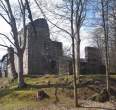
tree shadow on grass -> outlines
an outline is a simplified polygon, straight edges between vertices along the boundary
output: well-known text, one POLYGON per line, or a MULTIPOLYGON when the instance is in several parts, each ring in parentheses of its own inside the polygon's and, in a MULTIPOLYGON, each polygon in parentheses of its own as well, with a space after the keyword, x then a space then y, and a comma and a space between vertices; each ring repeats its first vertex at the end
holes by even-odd
POLYGON ((35 85, 28 84, 28 87, 36 88, 36 89, 49 88, 53 88, 51 87, 55 88, 53 87, 62 88, 66 86, 66 84, 47 84, 35 85))
POLYGON ((26 87, 22 88, 18 88, 17 86, 11 89, 12 88, 8 88, 2 89, 0 91, 0 98, 4 97, 5 96, 9 95, 16 91, 24 91, 36 89, 39 90, 37 89, 51 88, 66 88, 66 84, 43 84, 37 85, 31 84, 27 84, 26 87))
POLYGON ((7 95, 12 94, 12 92, 15 90, 9 89, 3 89, 1 90, 0 91, 0 98, 1 98, 7 95))

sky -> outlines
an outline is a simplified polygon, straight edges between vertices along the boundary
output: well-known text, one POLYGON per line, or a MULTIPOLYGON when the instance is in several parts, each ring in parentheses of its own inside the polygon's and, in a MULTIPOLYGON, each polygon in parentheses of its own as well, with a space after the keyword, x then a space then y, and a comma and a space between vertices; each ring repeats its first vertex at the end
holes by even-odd
MULTIPOLYGON (((86 28, 82 28, 81 31, 81 39, 82 37, 81 44, 81 57, 84 58, 84 50, 85 46, 89 46, 90 45, 88 41, 89 40, 84 38, 88 38, 86 37, 91 36, 91 34, 84 29, 86 28)), ((12 31, 11 30, 8 24, 1 18, 0 19, 0 33, 3 33, 7 35, 10 34, 8 33, 12 31)), ((57 40, 63 43, 63 47, 69 47, 70 45, 70 40, 68 40, 64 38, 63 39, 61 35, 58 40, 57 38, 57 40)), ((3 44, 9 46, 10 44, 6 39, 0 36, 0 44, 3 44)), ((7 53, 7 52, 6 48, 0 47, 0 59, 1 59, 3 55, 7 53)), ((53 6, 53 3, 61 3, 61 0, 47 0, 49 4, 49 6, 53 6)), ((14 0, 9 0, 13 3, 14 0)))
MULTIPOLYGON (((4 20, 0 18, 0 33, 3 33, 7 35, 8 33, 9 35, 10 30, 11 30, 9 26, 4 20)), ((3 44, 9 46, 11 44, 2 36, 0 36, 0 44, 3 44)), ((0 47, 0 60, 5 53, 6 55, 7 49, 6 48, 2 47, 0 47)))

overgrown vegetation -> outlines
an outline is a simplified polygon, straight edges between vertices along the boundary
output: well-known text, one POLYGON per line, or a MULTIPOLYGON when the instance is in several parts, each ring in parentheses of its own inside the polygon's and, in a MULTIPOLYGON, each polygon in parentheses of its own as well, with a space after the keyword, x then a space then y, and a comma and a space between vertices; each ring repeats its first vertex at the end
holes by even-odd
MULTIPOLYGON (((70 75, 46 75, 44 76, 25 76, 25 80, 27 83, 27 87, 25 88, 17 88, 17 81, 10 82, 10 84, 8 84, 9 81, 6 83, 5 88, 1 88, 0 91, 0 106, 1 110, 26 110, 35 110, 42 107, 46 107, 50 105, 57 104, 62 104, 62 105, 67 107, 68 106, 69 108, 74 106, 73 99, 74 94, 73 93, 73 85, 72 83, 73 77, 72 75, 68 76, 70 75), (49 95, 49 99, 37 100, 36 99, 36 95, 39 90, 43 90, 44 91, 49 95), (57 95, 55 92, 57 88, 57 95), (56 96, 56 94, 58 99, 57 101, 56 96)), ((90 98, 93 95, 100 92, 99 91, 104 87, 105 87, 104 77, 97 76, 93 76, 89 75, 91 76, 81 76, 80 81, 80 85, 78 85, 79 89, 78 93, 79 93, 78 99, 79 99, 81 103, 81 100, 86 100, 90 98), (99 82, 100 84, 100 85, 98 84, 99 82)), ((115 87, 115 83, 112 82, 112 88, 116 89, 115 87)), ((115 82, 115 77, 114 80, 115 82)))

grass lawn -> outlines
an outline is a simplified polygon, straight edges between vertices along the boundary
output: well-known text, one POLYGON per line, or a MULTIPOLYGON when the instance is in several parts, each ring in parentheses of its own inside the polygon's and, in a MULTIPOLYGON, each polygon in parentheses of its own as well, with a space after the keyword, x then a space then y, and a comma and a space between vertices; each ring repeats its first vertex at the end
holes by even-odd
MULTIPOLYGON (((25 76, 25 82, 27 83, 27 87, 21 89, 17 88, 17 81, 11 82, 7 80, 9 79, 3 79, 8 83, 5 83, 6 85, 0 89, 0 110, 37 110, 42 107, 46 107, 50 105, 51 104, 55 104, 59 103, 67 106, 68 107, 73 107, 73 82, 72 84, 73 77, 72 75, 68 76, 69 75, 46 75, 44 76, 25 76), (48 97, 50 98, 39 101, 36 100, 36 95, 38 90, 43 90, 50 96, 48 97), (57 95, 59 100, 57 103, 56 99, 55 92, 57 88, 57 95)), ((86 99, 95 93, 95 90, 90 88, 87 86, 82 86, 84 87, 80 87, 78 90, 79 95, 78 98, 84 100, 86 99)), ((81 80, 93 80, 98 79, 105 80, 105 79, 99 76, 92 76, 84 77, 86 76, 81 76, 81 80)), ((2 78, 1 81, 3 80, 2 78)))
MULTIPOLYGON (((22 89, 17 88, 17 81, 12 82, 11 84, 11 81, 9 86, 5 88, 1 88, 0 93, 0 110, 17 110, 25 108, 30 108, 34 109, 40 107, 38 108, 45 106, 49 106, 47 105, 56 103, 56 99, 55 94, 56 85, 61 84, 65 84, 66 80, 67 80, 67 76, 47 75, 43 76, 39 76, 35 77, 31 76, 25 76, 25 82, 26 82, 28 86, 26 88, 22 88, 22 89), (38 90, 43 90, 50 96, 49 99, 46 99, 39 101, 36 100, 36 95, 38 90), (52 85, 49 89, 48 82, 52 85)), ((69 104, 70 102, 70 106, 73 102, 73 101, 70 97, 66 97, 66 95, 63 89, 64 88, 59 87, 58 90, 58 96, 60 103, 66 102, 66 104, 69 104)), ((72 80, 72 76, 70 76, 69 79, 72 80)), ((5 80, 7 80, 6 78, 5 80)))

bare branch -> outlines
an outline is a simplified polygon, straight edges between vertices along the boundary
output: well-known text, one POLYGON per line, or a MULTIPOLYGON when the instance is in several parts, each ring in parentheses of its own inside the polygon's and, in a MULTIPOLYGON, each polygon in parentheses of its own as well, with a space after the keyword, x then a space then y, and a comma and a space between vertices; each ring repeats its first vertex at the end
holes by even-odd
POLYGON ((8 46, 1 44, 0 45, 1 46, 6 48, 10 48, 8 46))
POLYGON ((40 6, 38 2, 36 1, 38 0, 34 0, 36 4, 40 10, 46 20, 47 20, 53 25, 59 29, 63 31, 69 35, 71 36, 71 33, 64 29, 56 25, 55 23, 51 22, 51 20, 49 20, 47 16, 45 14, 43 10, 40 6))
POLYGON ((0 12, 0 16, 10 25, 10 23, 0 12))
POLYGON ((2 0, 0 0, 1 3, 0 6, 6 13, 10 20, 10 18, 8 10, 2 0))
POLYGON ((10 40, 8 36, 2 33, 0 33, 0 35, 4 36, 12 45, 16 47, 14 43, 10 40))
POLYGON ((25 0, 27 11, 28 9, 28 15, 29 13, 28 18, 30 19, 32 27, 33 27, 33 32, 34 30, 35 37, 37 37, 37 34, 36 29, 34 24, 32 15, 30 7, 29 2, 28 0, 25 0))

